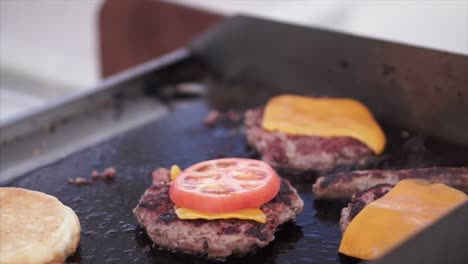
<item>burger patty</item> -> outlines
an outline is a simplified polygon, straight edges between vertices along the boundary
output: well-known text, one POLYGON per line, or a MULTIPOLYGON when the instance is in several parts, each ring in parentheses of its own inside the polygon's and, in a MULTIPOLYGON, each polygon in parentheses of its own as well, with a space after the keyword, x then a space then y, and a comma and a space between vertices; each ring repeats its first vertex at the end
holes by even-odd
POLYGON ((258 151, 264 161, 277 169, 295 172, 311 171, 320 173, 329 171, 343 167, 361 167, 368 163, 374 157, 373 151, 360 141, 349 137, 328 137, 310 136, 290 135, 280 132, 271 132, 263 129, 261 124, 264 112, 264 107, 248 110, 245 115, 245 132, 248 144, 258 151))
POLYGON ((313 186, 314 199, 350 199, 353 194, 357 192, 362 191, 379 184, 385 184, 396 185, 399 181, 410 178, 423 179, 431 182, 442 183, 468 193, 468 168, 433 167, 433 168, 410 169, 404 170, 366 170, 346 172, 336 173, 318 178, 316 182, 313 186))
POLYGON ((195 220, 180 220, 174 212, 174 204, 169 197, 170 182, 169 178, 170 172, 166 169, 162 168, 153 172, 153 185, 145 191, 137 206, 133 211, 140 225, 146 229, 147 233, 157 247, 171 251, 205 256, 214 259, 221 259, 234 254, 244 255, 258 247, 263 247, 270 243, 275 238, 274 234, 279 225, 294 219, 303 210, 303 201, 287 180, 282 179, 279 192, 273 200, 261 206, 261 210, 266 214, 266 223, 264 224, 249 220, 230 219, 208 220, 199 219, 195 220))

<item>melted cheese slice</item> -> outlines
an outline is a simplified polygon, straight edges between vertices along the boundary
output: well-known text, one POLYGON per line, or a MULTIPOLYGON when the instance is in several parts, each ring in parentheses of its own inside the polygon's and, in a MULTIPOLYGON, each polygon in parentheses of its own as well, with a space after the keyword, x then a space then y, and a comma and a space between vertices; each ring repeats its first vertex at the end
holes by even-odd
POLYGON ((431 184, 423 181, 422 180, 404 180, 399 183, 383 197, 367 205, 352 221, 344 233, 339 249, 340 252, 346 255, 362 259, 373 259, 381 256, 401 243, 416 233, 420 231, 458 206, 468 201, 467 195, 462 192, 442 184, 431 184))
POLYGON ((262 127, 269 131, 279 131, 287 134, 291 134, 311 136, 332 137, 346 136, 354 138, 364 143, 378 155, 383 151, 386 141, 384 133, 365 105, 353 99, 317 98, 293 95, 280 95, 269 100, 265 109, 262 123, 262 127))
MULTIPOLYGON (((179 208, 177 206, 175 212, 179 219, 191 220, 196 219, 204 219, 208 220, 223 219, 233 219, 252 220, 264 224, 266 221, 266 216, 264 212, 258 208, 249 208, 227 213, 207 213, 194 210, 186 208, 179 208)), ((170 172, 170 177, 172 181, 181 174, 181 169, 176 165, 172 165, 170 172)))
POLYGON ((180 175, 182 171, 179 166, 175 165, 172 165, 170 171, 170 178, 172 182, 176 177, 180 175))
POLYGON ((204 219, 208 220, 221 219, 233 219, 231 218, 246 220, 252 220, 264 224, 266 221, 266 216, 264 212, 258 208, 252 208, 242 209, 234 212, 224 213, 206 213, 186 208, 176 208, 175 212, 179 219, 204 219))

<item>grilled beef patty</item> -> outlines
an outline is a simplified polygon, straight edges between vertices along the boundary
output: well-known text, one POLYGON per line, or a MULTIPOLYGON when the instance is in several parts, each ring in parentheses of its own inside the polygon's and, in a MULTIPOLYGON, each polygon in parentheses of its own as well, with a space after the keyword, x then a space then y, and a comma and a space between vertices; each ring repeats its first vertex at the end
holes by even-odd
POLYGON ((260 207, 266 215, 266 223, 262 224, 254 221, 233 219, 205 220, 201 219, 195 220, 180 220, 174 212, 174 204, 169 197, 170 182, 169 178, 170 172, 166 169, 157 169, 153 174, 153 185, 145 191, 137 206, 133 211, 139 222, 146 230, 149 236, 157 247, 171 251, 205 256, 214 259, 221 259, 234 254, 244 255, 258 247, 264 247, 274 239, 274 235, 279 225, 294 219, 303 210, 303 201, 287 180, 282 179, 280 190, 274 199, 260 207))
POLYGON ((264 107, 248 110, 245 115, 245 132, 248 144, 258 151, 264 161, 265 161, 275 168, 280 170, 291 171, 295 173, 308 171, 321 173, 326 172, 343 167, 361 167, 368 163, 374 156, 372 150, 358 140, 348 137, 326 137, 310 136, 290 135, 280 132, 271 132, 263 129, 261 124, 263 119, 264 107))
POLYGON ((394 185, 386 184, 379 184, 367 190, 360 192, 356 193, 352 198, 350 203, 347 204, 349 205, 341 210, 340 227, 342 234, 344 232, 350 223, 359 212, 368 204, 382 197, 392 189, 394 185))
POLYGON ((379 184, 386 184, 395 185, 401 180, 410 178, 423 179, 431 182, 442 183, 468 193, 468 168, 433 167, 433 168, 410 169, 404 170, 367 170, 336 173, 318 178, 316 182, 313 186, 314 199, 350 199, 353 194, 357 192, 362 191, 379 184))

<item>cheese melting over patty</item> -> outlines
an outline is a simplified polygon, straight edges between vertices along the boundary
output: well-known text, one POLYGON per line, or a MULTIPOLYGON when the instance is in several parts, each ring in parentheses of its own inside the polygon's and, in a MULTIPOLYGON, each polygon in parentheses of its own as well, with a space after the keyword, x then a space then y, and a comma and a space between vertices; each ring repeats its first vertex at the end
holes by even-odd
POLYGON ((408 179, 400 182, 384 196, 367 205, 351 222, 345 231, 339 248, 339 252, 354 257, 362 259, 373 259, 381 256, 400 244, 410 237, 445 215, 458 206, 468 201, 467 195, 460 191, 442 184, 436 183, 432 184, 424 181, 412 179, 408 179))
POLYGON ((279 131, 288 134, 311 136, 330 137, 350 137, 358 140, 365 144, 377 154, 380 154, 384 149, 386 141, 385 134, 367 107, 358 101, 353 99, 323 98, 318 98, 294 95, 281 95, 270 99, 265 108, 262 125, 265 130, 272 131, 279 131))

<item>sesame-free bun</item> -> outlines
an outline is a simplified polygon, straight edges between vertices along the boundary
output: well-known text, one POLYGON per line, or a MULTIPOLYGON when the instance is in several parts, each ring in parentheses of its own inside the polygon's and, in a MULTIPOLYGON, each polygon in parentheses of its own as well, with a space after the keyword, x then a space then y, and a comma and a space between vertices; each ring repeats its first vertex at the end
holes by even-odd
POLYGON ((19 263, 25 264, 30 263, 57 263, 64 262, 67 257, 75 252, 80 239, 80 224, 77 216, 72 209, 62 204, 59 200, 54 197, 41 192, 26 190, 27 189, 6 187, 0 189, 0 264, 19 263))

